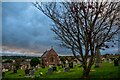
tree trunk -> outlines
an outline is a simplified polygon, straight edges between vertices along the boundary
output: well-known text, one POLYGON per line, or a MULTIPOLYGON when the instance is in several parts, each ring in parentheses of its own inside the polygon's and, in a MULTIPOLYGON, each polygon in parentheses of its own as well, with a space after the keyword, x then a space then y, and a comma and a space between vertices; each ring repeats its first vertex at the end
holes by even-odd
POLYGON ((91 57, 91 59, 89 61, 88 66, 87 64, 83 64, 83 70, 84 68, 82 78, 90 78, 89 74, 92 66, 94 62, 93 59, 93 57, 91 57))
POLYGON ((85 68, 87 69, 84 69, 83 73, 82 78, 89 78, 89 76, 90 68, 85 68))

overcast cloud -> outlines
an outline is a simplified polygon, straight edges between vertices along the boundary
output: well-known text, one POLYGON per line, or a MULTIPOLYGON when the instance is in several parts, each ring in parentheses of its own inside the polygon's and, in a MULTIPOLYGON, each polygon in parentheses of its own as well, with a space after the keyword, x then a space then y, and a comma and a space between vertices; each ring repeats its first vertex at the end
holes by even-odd
MULTIPOLYGON (((10 46, 26 48, 33 49, 37 49, 43 52, 47 49, 49 49, 52 45, 55 48, 56 52, 60 53, 58 54, 64 54, 62 53, 68 54, 69 52, 65 49, 59 47, 59 42, 55 40, 54 39, 55 34, 50 30, 51 28, 52 21, 36 8, 31 4, 33 3, 26 3, 28 2, 22 3, 24 2, 20 3, 14 2, 15 3, 9 2, 11 3, 3 3, 2 6, 3 11, 2 12, 3 16, 2 21, 3 27, 2 32, 3 46, 10 46)), ((114 51, 112 52, 117 52, 117 48, 115 48, 110 50, 114 51)), ((105 50, 108 52, 110 51, 105 50)))

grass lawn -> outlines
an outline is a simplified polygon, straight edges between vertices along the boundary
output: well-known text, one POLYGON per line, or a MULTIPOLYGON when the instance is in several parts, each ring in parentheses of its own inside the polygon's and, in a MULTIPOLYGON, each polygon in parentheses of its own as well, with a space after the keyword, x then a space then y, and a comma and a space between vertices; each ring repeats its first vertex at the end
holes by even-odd
MULTIPOLYGON (((93 66, 91 70, 92 70, 90 73, 90 77, 93 78, 119 78, 119 76, 120 66, 115 67, 112 61, 112 63, 106 62, 104 62, 102 63, 100 68, 94 68, 94 64, 93 66)), ((57 71, 50 75, 46 74, 47 73, 48 67, 47 67, 44 69, 40 68, 35 72, 35 76, 34 77, 36 76, 37 79, 39 75, 39 72, 43 72, 43 76, 40 78, 80 78, 82 76, 82 72, 83 68, 81 67, 79 66, 81 65, 79 65, 75 66, 72 70, 71 68, 69 72, 64 72, 62 68, 57 67, 58 71, 57 71)), ((5 73, 5 78, 25 78, 24 75, 24 70, 18 70, 17 73, 13 73, 12 71, 9 71, 5 73)))

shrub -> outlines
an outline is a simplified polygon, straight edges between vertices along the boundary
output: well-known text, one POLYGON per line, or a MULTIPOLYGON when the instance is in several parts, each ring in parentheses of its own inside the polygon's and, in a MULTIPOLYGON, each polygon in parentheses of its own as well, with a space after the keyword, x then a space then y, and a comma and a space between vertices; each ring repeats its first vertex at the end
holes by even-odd
POLYGON ((30 64, 33 68, 34 67, 38 65, 39 63, 40 65, 40 60, 37 58, 33 58, 32 60, 31 58, 30 64))

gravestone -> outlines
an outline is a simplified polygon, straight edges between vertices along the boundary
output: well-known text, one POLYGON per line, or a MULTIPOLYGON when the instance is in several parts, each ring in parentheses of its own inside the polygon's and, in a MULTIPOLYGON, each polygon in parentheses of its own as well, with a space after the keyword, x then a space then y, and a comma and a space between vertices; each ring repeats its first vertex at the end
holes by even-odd
POLYGON ((61 60, 60 62, 59 60, 59 64, 62 64, 61 60))
POLYGON ((15 67, 13 70, 13 73, 17 73, 17 69, 15 67))
POLYGON ((25 76, 28 76, 29 74, 29 69, 25 69, 25 76))
POLYGON ((73 65, 74 66, 78 65, 77 64, 74 60, 73 65))
POLYGON ((5 76, 5 69, 3 69, 2 72, 2 78, 6 77, 5 76))
POLYGON ((17 70, 15 69, 14 68, 13 73, 17 73, 17 70))
POLYGON ((105 57, 104 62, 107 62, 107 59, 105 57))
POLYGON ((6 77, 5 76, 5 72, 2 72, 2 78, 6 77))
POLYGON ((72 68, 73 68, 73 62, 71 62, 70 64, 69 62, 69 67, 72 68))
POLYGON ((54 65, 49 65, 49 68, 52 68, 53 66, 54 65))
POLYGON ((57 67, 55 66, 53 66, 53 71, 57 71, 57 67))
POLYGON ((68 64, 68 60, 66 60, 65 63, 68 64))
POLYGON ((60 65, 63 67, 61 68, 64 68, 64 64, 60 65))
POLYGON ((35 72, 34 68, 33 70, 32 68, 29 73, 31 77, 33 77, 35 72))
POLYGON ((114 60, 114 66, 119 66, 118 59, 116 57, 114 60))
POLYGON ((66 63, 66 62, 64 60, 63 65, 64 68, 66 63))
POLYGON ((16 68, 17 70, 21 67, 17 65, 16 68))
POLYGON ((5 69, 6 72, 10 70, 9 69, 5 69))
POLYGON ((45 68, 44 64, 43 66, 42 64, 42 68, 45 68))
POLYGON ((14 66, 13 67, 12 65, 11 70, 14 70, 14 66))
POLYGON ((42 64, 42 68, 45 68, 45 66, 43 62, 42 64))
POLYGON ((2 72, 5 72, 7 70, 4 68, 3 67, 2 72))
POLYGON ((36 72, 38 70, 38 66, 36 66, 35 69, 36 72))
POLYGON ((109 63, 112 63, 112 61, 113 60, 109 59, 109 63))
POLYGON ((49 68, 47 74, 49 75, 53 73, 53 68, 49 68))
POLYGON ((57 66, 60 66, 62 64, 57 64, 57 66))
POLYGON ((69 67, 69 64, 66 64, 66 67, 69 67))
POLYGON ((64 70, 64 72, 69 72, 71 70, 67 67, 65 67, 64 70))

